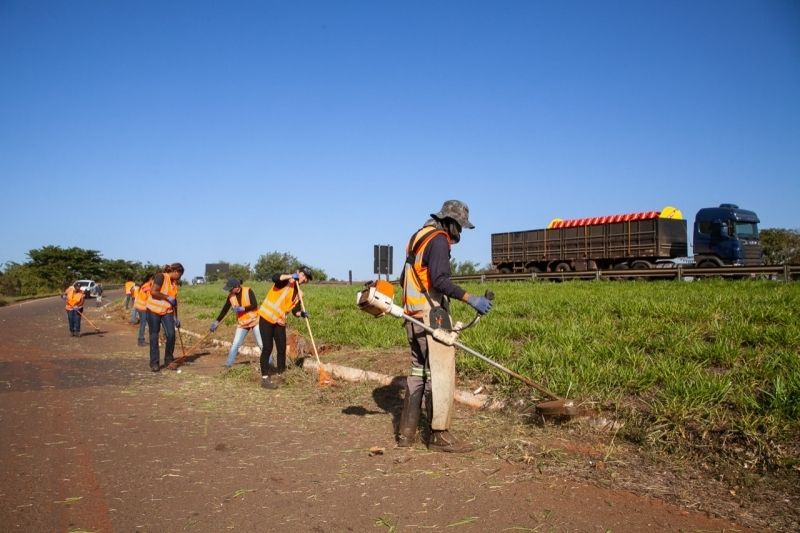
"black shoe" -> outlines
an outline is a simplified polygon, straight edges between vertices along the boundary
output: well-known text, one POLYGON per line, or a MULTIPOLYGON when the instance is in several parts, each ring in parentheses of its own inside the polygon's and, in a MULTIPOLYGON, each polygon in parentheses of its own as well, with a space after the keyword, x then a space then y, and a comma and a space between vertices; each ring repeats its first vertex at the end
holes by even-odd
POLYGON ((262 377, 261 382, 261 387, 265 389, 274 390, 278 388, 277 384, 273 383, 269 377, 262 377))
POLYGON ((138 346, 143 347, 143 346, 147 346, 147 343, 143 340, 138 340, 137 342, 138 346))
POLYGON ((175 359, 171 359, 169 360, 165 360, 164 363, 164 367, 169 367, 169 366, 174 360, 175 359))
POLYGON ((152 364, 154 365, 150 365, 151 371, 154 372, 159 372, 160 370, 160 366, 156 364, 152 364))

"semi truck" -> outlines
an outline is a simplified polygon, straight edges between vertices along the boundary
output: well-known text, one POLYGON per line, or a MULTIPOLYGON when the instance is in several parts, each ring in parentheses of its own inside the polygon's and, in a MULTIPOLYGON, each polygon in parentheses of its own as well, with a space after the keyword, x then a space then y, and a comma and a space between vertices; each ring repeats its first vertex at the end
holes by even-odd
POLYGON ((568 220, 554 219, 543 229, 491 234, 492 267, 502 273, 529 272, 560 272, 617 269, 642 269, 671 267, 680 264, 705 268, 727 266, 754 266, 763 264, 758 229, 759 217, 752 211, 741 209, 736 204, 724 203, 719 206, 700 209, 696 214, 693 226, 693 257, 688 257, 687 223, 680 210, 669 206, 661 210, 568 220))

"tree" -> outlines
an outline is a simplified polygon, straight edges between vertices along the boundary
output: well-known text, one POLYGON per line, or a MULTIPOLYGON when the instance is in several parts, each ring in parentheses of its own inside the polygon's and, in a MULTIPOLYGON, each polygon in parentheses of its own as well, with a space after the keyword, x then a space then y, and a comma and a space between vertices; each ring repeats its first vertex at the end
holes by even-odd
POLYGON ((103 272, 103 261, 98 251, 82 249, 77 247, 65 248, 58 246, 49 245, 38 249, 29 250, 28 255, 30 260, 27 264, 42 281, 47 288, 52 289, 62 288, 78 278, 98 278, 103 272))
POLYGON ((287 273, 296 271, 302 265, 298 259, 289 253, 273 251, 260 256, 254 267, 256 280, 266 281, 271 279, 274 274, 279 273, 287 273))
MULTIPOLYGON (((270 280, 275 273, 289 273, 297 271, 304 264, 294 256, 288 253, 274 251, 260 256, 254 268, 255 279, 262 281, 270 280)), ((325 281, 328 275, 321 269, 315 268, 306 264, 311 270, 314 281, 325 281)))
POLYGON ((796 230, 777 228, 762 229, 760 233, 760 238, 763 249, 765 264, 769 265, 800 264, 800 231, 796 230))
POLYGON ((474 275, 478 273, 480 265, 476 262, 469 261, 465 261, 458 263, 455 259, 451 258, 450 262, 451 274, 459 276, 474 275))
POLYGON ((238 279, 243 282, 251 278, 252 276, 252 270, 249 264, 232 263, 229 267, 229 276, 238 279))

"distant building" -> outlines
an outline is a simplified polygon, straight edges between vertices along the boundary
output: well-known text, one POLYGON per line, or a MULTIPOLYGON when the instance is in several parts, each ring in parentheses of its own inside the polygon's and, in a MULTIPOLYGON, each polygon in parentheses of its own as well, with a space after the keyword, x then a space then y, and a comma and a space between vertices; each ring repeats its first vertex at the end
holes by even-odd
POLYGON ((213 281, 219 279, 226 278, 231 266, 227 263, 212 263, 205 265, 205 277, 208 282, 213 281))

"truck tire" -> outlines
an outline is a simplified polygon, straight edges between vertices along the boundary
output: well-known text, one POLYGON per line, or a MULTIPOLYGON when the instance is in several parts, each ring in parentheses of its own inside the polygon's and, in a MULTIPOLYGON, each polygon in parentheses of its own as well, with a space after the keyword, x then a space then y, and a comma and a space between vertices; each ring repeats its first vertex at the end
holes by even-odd
POLYGON ((512 273, 512 269, 511 268, 507 266, 504 266, 498 269, 501 274, 510 274, 512 273))
POLYGON ((653 264, 648 261, 644 260, 637 260, 632 263, 631 268, 635 270, 639 269, 640 270, 649 269, 653 268, 653 264))
POLYGON ((530 265, 526 267, 526 272, 531 273, 541 273, 542 269, 535 265, 530 265))
POLYGON ((572 268, 570 264, 565 262, 561 262, 556 265, 554 269, 555 272, 571 272, 572 268))

